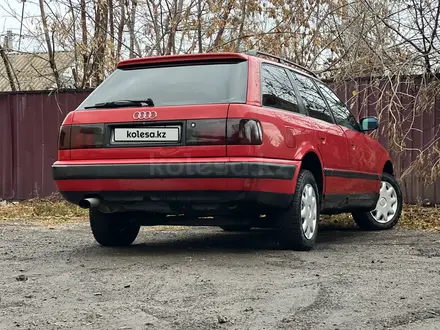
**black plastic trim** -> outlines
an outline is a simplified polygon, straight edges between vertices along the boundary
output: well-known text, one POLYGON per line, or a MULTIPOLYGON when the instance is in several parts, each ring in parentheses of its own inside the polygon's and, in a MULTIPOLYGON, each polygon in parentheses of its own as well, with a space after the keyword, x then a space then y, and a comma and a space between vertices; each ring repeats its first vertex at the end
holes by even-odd
MULTIPOLYGON (((285 208, 289 206, 293 198, 293 194, 275 193, 252 191, 96 191, 59 191, 65 200, 77 205, 83 198, 96 197, 108 203, 130 203, 143 201, 170 204, 222 204, 226 205, 233 204, 240 204, 245 207, 245 212, 253 212, 256 205, 285 208)), ((231 212, 235 212, 232 208, 231 212)))
POLYGON ((296 169, 295 165, 280 164, 260 162, 231 162, 225 163, 221 162, 211 163, 185 163, 136 164, 104 164, 82 165, 52 165, 53 179, 58 180, 85 179, 141 179, 164 178, 265 178, 287 180, 292 180, 296 169))
POLYGON ((375 180, 379 181, 383 178, 381 176, 376 174, 359 172, 349 171, 338 170, 328 169, 324 169, 324 176, 334 177, 338 177, 356 179, 375 180))
POLYGON ((376 205, 379 198, 379 193, 353 193, 351 194, 328 194, 324 196, 323 204, 322 208, 321 213, 326 214, 334 214, 346 212, 357 211, 370 211, 374 209, 376 205))

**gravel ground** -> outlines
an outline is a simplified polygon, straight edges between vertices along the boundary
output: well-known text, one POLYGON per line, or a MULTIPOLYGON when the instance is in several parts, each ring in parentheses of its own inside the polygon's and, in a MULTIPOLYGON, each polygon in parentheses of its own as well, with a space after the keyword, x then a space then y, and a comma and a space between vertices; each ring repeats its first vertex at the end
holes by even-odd
POLYGON ((399 229, 383 232, 363 232, 359 230, 324 230, 320 232, 318 245, 314 251, 301 253, 279 250, 270 231, 253 231, 249 233, 225 233, 217 228, 193 228, 171 231, 155 231, 143 229, 133 246, 126 248, 102 248, 95 243, 86 224, 52 228, 5 225, 0 225, 0 329, 267 329, 440 329, 440 234, 399 229))

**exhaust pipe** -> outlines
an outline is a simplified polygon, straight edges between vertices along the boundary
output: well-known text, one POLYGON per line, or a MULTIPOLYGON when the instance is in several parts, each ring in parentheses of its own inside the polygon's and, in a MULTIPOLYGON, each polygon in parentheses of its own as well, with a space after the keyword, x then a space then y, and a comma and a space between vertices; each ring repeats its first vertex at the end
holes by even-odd
POLYGON ((100 203, 100 200, 97 198, 85 198, 87 199, 83 199, 79 202, 79 206, 82 208, 86 209, 93 208, 97 207, 100 203))

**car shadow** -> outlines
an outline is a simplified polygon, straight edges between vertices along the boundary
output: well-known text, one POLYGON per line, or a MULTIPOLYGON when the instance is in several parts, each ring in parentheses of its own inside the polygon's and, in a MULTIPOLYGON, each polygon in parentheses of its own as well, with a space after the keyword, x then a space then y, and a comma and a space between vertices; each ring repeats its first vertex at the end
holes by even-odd
MULTIPOLYGON (((254 229, 248 232, 224 232, 220 229, 206 228, 198 228, 194 230, 189 228, 187 229, 172 231, 142 231, 136 241, 131 245, 127 247, 102 247, 96 244, 86 248, 91 254, 108 255, 126 255, 130 256, 143 255, 154 255, 158 256, 172 254, 202 254, 225 253, 253 253, 256 251, 283 251, 277 242, 275 230, 259 229, 254 229)), ((362 241, 364 236, 371 234, 355 228, 324 228, 320 230, 316 246, 316 250, 324 250, 331 245, 348 244, 358 241, 362 241)))

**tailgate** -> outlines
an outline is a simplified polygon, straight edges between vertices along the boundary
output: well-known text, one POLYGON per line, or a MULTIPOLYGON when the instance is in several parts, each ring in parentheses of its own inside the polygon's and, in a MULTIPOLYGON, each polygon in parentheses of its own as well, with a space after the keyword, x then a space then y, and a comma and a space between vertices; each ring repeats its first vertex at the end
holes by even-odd
POLYGON ((219 157, 226 156, 226 121, 228 110, 228 104, 219 104, 217 105, 205 105, 183 106, 104 109, 81 111, 75 111, 71 127, 79 127, 79 129, 72 129, 71 138, 73 144, 84 145, 84 133, 97 134, 102 134, 102 144, 97 148, 75 148, 71 150, 71 160, 100 159, 140 159, 163 158, 219 157))

